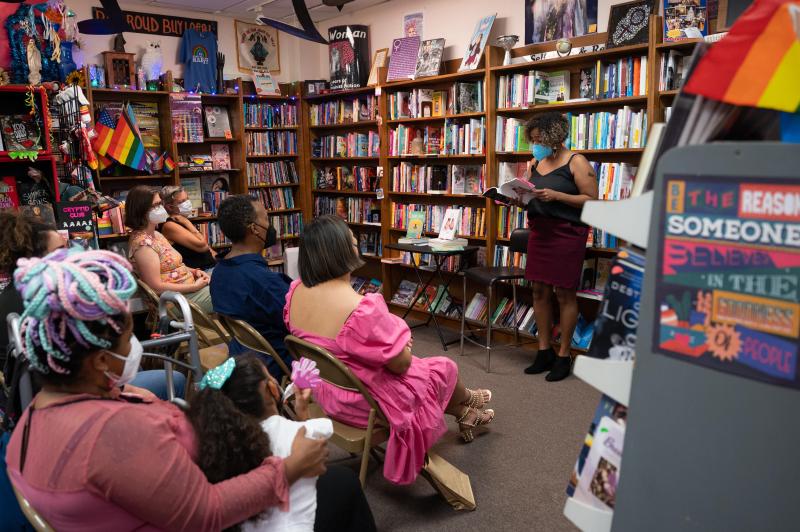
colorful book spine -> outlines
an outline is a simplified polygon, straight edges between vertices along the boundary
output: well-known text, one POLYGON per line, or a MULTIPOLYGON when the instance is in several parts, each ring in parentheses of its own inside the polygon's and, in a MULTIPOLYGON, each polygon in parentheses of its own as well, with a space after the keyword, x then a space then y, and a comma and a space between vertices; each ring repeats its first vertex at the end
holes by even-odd
POLYGON ((285 127, 296 127, 298 123, 297 118, 297 105, 284 103, 280 104, 276 104, 257 102, 250 102, 245 100, 243 104, 243 110, 245 127, 266 127, 270 128, 285 127))
POLYGON ((246 135, 247 154, 250 156, 271 155, 297 154, 297 136, 295 132, 291 131, 273 131, 255 132, 249 131, 246 135))
POLYGON ((248 179, 248 186, 253 187, 268 185, 295 184, 299 182, 298 176, 294 161, 272 161, 270 162, 248 162, 246 167, 248 179))

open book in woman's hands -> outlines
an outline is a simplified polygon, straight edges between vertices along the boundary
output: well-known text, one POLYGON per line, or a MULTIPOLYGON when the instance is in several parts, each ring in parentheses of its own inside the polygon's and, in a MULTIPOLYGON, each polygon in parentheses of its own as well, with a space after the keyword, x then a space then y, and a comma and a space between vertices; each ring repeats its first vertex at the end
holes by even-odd
POLYGON ((483 196, 504 204, 514 204, 513 200, 518 200, 524 205, 528 203, 534 196, 535 185, 528 180, 517 178, 504 182, 500 187, 491 187, 484 192, 483 196))

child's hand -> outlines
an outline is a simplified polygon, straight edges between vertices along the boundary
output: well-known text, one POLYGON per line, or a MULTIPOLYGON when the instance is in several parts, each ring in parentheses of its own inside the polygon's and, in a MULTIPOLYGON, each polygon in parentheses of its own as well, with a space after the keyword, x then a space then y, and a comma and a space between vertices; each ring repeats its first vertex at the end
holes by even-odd
POLYGON ((299 420, 305 421, 305 420, 309 419, 309 414, 308 407, 311 397, 311 388, 299 389, 295 395, 295 412, 299 420))

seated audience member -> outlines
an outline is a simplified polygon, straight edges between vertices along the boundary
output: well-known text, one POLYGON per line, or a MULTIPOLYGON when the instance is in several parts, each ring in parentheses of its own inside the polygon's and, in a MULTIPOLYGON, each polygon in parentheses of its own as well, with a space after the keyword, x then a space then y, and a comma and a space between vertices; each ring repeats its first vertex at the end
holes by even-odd
POLYGON ((177 186, 164 186, 159 193, 164 206, 169 216, 166 220, 158 229, 170 242, 175 250, 182 256, 184 262, 188 267, 200 269, 209 272, 216 264, 214 251, 208 244, 207 240, 203 235, 188 218, 192 211, 192 205, 184 188, 177 186))
MULTIPOLYGON (((0 215, 0 276, 7 276, 10 280, 19 258, 42 257, 55 250, 66 247, 67 243, 52 226, 33 218, 3 211, 0 215)), ((23 314, 23 300, 11 281, 0 293, 0 350, 4 351, 9 342, 6 318, 9 313, 23 314)), ((140 372, 132 383, 135 386, 146 389, 162 399, 167 400, 166 377, 163 370, 150 370, 140 372)), ((185 377, 177 371, 174 375, 174 388, 177 396, 182 397, 185 385, 185 377)))
POLYGON ((128 257, 142 280, 158 294, 167 291, 174 291, 182 294, 188 299, 199 305, 204 312, 212 312, 211 300, 208 287, 210 276, 202 270, 190 268, 183 264, 182 257, 156 228, 167 220, 168 216, 161 199, 155 189, 142 185, 132 188, 126 199, 125 210, 125 223, 132 231, 129 238, 128 257))
MULTIPOLYGON (((288 366, 292 359, 285 346, 284 339, 288 333, 283 320, 283 308, 291 279, 283 274, 271 271, 262 254, 262 250, 276 243, 276 231, 270 225, 265 207, 258 199, 247 195, 236 195, 225 198, 218 210, 218 219, 221 231, 232 241, 232 249, 216 266, 210 287, 214 311, 220 314, 244 321, 253 327, 267 340, 288 366)), ((272 375, 278 379, 282 377, 280 368, 268 356, 263 359, 272 375)), ((234 340, 229 347, 231 355, 238 355, 245 350, 234 340)))
MULTIPOLYGON (((169 403, 117 392, 135 376, 142 353, 141 345, 132 334, 132 318, 127 305, 137 288, 126 259, 106 251, 76 252, 64 249, 41 259, 22 259, 13 277, 25 304, 22 327, 26 356, 44 386, 22 417, 11 438, 6 455, 11 482, 52 527, 60 532, 95 530, 223 530, 274 506, 286 509, 289 502, 289 486, 301 478, 318 476, 325 471, 326 444, 297 435, 288 458, 267 457, 250 470, 223 483, 211 484, 193 460, 197 455, 196 437, 190 423, 181 410, 169 403)), ((231 448, 230 460, 238 459, 231 448)))
MULTIPOLYGON (((327 215, 316 219, 306 226, 300 242, 299 257, 300 280, 294 281, 287 295, 284 317, 291 334, 325 348, 344 363, 364 384, 377 401, 390 424, 390 433, 384 466, 384 477, 398 484, 412 483, 423 466, 426 452, 446 431, 445 412, 456 418, 462 438, 467 442, 473 441, 475 427, 491 423, 495 411, 483 408, 492 398, 490 390, 468 390, 460 381, 456 364, 446 357, 417 358, 411 354, 412 340, 409 327, 401 318, 390 313, 381 294, 358 295, 350 284, 350 274, 363 264, 358 255, 357 241, 345 222, 337 216, 327 215)), ((314 389, 315 398, 328 415, 351 425, 366 426, 369 407, 361 394, 323 383, 314 389)))
MULTIPOLYGON (((199 464, 210 482, 218 483, 251 470, 271 455, 283 458, 290 454, 292 442, 297 435, 326 441, 334 431, 329 419, 308 419, 308 401, 311 389, 299 390, 295 402, 295 410, 301 422, 293 421, 280 416, 278 407, 281 397, 276 380, 270 376, 262 362, 252 354, 242 354, 209 371, 200 383, 201 391, 194 397, 188 414, 199 439, 199 464), (238 459, 230 459, 232 452, 238 459)), ((270 531, 305 532, 317 531, 346 532, 368 532, 376 530, 373 518, 357 477, 351 469, 333 465, 319 478, 306 478, 299 480, 290 488, 288 510, 272 509, 241 524, 242 532, 270 531)))

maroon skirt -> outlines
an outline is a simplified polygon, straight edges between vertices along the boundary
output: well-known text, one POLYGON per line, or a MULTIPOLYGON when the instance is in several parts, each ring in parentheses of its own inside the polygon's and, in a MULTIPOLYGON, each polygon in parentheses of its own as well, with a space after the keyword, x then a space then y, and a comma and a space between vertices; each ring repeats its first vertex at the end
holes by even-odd
POLYGON ((536 281, 562 288, 575 289, 579 287, 589 230, 588 226, 579 225, 560 219, 537 216, 527 221, 531 230, 528 247, 525 278, 530 281, 536 281))

